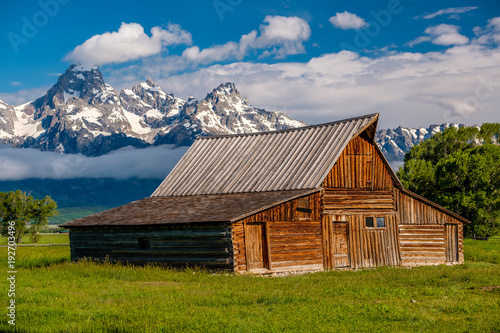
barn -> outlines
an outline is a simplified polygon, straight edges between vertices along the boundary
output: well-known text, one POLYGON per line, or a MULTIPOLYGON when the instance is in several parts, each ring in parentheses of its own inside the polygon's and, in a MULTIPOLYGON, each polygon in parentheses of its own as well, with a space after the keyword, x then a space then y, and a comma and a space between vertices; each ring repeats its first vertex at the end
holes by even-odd
POLYGON ((365 268, 383 266, 407 266, 463 263, 463 226, 466 219, 404 188, 374 141, 379 113, 334 122, 280 131, 206 137, 199 137, 151 196, 113 209, 68 222, 60 226, 70 229, 71 260, 84 258, 105 259, 141 264, 158 263, 173 266, 198 266, 247 274, 259 274, 276 272, 365 268))

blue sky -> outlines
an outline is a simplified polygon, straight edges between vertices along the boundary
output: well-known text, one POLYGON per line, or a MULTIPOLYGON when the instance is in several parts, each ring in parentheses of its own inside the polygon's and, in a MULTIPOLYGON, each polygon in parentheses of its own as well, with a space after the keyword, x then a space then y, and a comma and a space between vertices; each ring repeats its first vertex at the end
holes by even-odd
POLYGON ((425 0, 355 1, 264 1, 232 0, 196 1, 87 1, 65 0, 18 1, 6 0, 2 5, 0 24, 2 33, 0 59, 0 99, 12 104, 20 104, 43 95, 73 61, 97 64, 103 73, 106 81, 118 90, 130 87, 150 77, 168 91, 182 98, 192 95, 201 99, 221 82, 232 81, 254 106, 283 111, 293 117, 312 124, 331 121, 346 117, 375 112, 382 113, 379 127, 412 126, 427 126, 432 123, 455 122, 471 125, 500 120, 498 109, 500 101, 500 4, 496 1, 462 0, 429 1, 425 0))

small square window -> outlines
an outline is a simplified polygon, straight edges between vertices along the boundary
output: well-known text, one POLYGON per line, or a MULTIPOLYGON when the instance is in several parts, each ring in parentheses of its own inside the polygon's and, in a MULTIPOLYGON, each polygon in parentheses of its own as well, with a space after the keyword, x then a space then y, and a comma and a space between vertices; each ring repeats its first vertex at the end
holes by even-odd
POLYGON ((371 228, 375 227, 374 226, 374 224, 373 217, 366 217, 365 219, 366 227, 371 228))
POLYGON ((149 239, 144 237, 140 237, 138 240, 138 244, 140 249, 148 249, 150 248, 150 244, 149 239))
POLYGON ((377 217, 376 220, 377 224, 377 228, 384 228, 385 226, 385 221, 384 217, 377 217))

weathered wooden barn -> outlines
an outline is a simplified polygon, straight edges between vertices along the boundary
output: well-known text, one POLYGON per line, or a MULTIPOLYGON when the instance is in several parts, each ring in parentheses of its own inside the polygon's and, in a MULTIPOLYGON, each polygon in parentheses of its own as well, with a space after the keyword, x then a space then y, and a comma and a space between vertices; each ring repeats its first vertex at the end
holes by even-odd
POLYGON ((469 222, 462 217, 405 189, 395 175, 374 140, 379 114, 372 114, 331 123, 273 132, 198 138, 172 171, 150 197, 60 225, 70 229, 71 256, 74 261, 84 257, 125 261, 142 264, 153 262, 171 265, 196 265, 245 273, 264 273, 284 271, 374 267, 387 265, 398 266, 463 263, 463 224, 469 222))

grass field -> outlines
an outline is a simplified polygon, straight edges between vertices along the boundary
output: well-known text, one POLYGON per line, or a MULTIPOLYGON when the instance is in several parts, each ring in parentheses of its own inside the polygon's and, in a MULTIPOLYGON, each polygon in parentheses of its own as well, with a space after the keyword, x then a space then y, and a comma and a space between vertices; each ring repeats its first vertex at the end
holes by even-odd
MULTIPOLYGON (((40 234, 40 241, 36 244, 69 244, 69 234, 67 233, 60 233, 62 234, 54 233, 48 233, 44 234, 40 234)), ((22 241, 21 245, 33 244, 32 243, 29 238, 29 236, 24 236, 23 239, 23 243, 22 241)), ((0 245, 6 245, 7 243, 7 237, 0 237, 0 245)))
MULTIPOLYGON (((152 266, 142 267, 89 262, 70 263, 69 247, 18 247, 16 285, 17 323, 16 328, 19 332, 295 332, 500 332, 500 237, 485 242, 465 240, 465 265, 407 268, 384 268, 355 271, 322 272, 297 276, 275 277, 242 276, 188 269, 181 271, 152 266)), ((10 329, 4 314, 0 327, 0 331, 10 329)), ((5 276, 7 269, 6 250, 2 250, 1 261, 5 263, 5 276)), ((2 278, 2 290, 8 290, 6 279, 2 278)), ((7 304, 6 291, 3 303, 7 304)))

